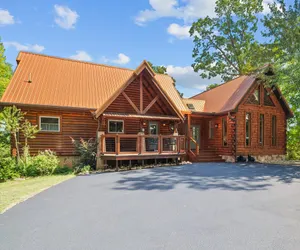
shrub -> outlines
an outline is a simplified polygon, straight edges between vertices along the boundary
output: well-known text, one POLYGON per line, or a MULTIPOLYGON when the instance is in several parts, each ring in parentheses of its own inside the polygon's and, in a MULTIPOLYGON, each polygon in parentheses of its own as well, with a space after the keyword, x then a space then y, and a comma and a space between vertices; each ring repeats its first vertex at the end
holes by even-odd
POLYGON ((14 159, 10 157, 4 157, 6 158, 1 158, 0 165, 0 181, 6 181, 6 180, 15 178, 20 176, 16 168, 16 164, 15 159, 14 159))
POLYGON ((87 165, 82 167, 78 166, 74 168, 74 173, 77 174, 88 174, 90 172, 91 168, 89 165, 87 165))
POLYGON ((85 140, 81 138, 79 141, 72 139, 72 142, 75 147, 75 154, 76 152, 79 156, 79 159, 77 163, 76 162, 76 167, 78 167, 82 168, 85 166, 89 166, 93 169, 96 169, 96 160, 97 144, 95 140, 93 139, 85 140))
POLYGON ((72 169, 66 166, 61 167, 59 166, 57 167, 56 167, 53 173, 53 174, 58 175, 65 175, 70 174, 74 171, 72 169))
POLYGON ((59 160, 54 152, 50 150, 47 150, 43 152, 40 152, 37 156, 30 158, 26 169, 26 176, 30 176, 51 175, 58 166, 59 164, 59 160))

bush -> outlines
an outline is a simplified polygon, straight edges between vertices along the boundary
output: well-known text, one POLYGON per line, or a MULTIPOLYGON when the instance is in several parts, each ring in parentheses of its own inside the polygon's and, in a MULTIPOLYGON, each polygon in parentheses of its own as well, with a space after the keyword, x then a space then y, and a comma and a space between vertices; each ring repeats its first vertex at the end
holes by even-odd
POLYGON ((96 160, 97 144, 95 140, 93 139, 86 140, 82 139, 79 140, 81 141, 77 141, 73 139, 72 140, 73 144, 75 147, 75 154, 76 152, 79 156, 79 159, 77 163, 76 162, 76 167, 82 168, 85 166, 89 166, 93 169, 95 170, 96 168, 96 160))
POLYGON ((20 176, 16 168, 16 164, 15 159, 14 159, 10 157, 4 157, 6 158, 1 158, 0 165, 0 180, 1 182, 10 179, 16 178, 20 176))
POLYGON ((59 166, 57 167, 56 167, 53 173, 53 174, 58 175, 65 175, 70 174, 74 171, 72 169, 66 166, 61 167, 59 166))
POLYGON ((77 174, 88 174, 90 172, 91 168, 89 165, 87 165, 82 167, 78 166, 74 168, 74 173, 77 174))
POLYGON ((27 168, 26 169, 26 175, 29 176, 34 176, 49 175, 53 174, 54 170, 58 167, 59 163, 59 159, 58 158, 54 152, 50 150, 45 150, 47 151, 41 152, 36 156, 29 159, 27 168))

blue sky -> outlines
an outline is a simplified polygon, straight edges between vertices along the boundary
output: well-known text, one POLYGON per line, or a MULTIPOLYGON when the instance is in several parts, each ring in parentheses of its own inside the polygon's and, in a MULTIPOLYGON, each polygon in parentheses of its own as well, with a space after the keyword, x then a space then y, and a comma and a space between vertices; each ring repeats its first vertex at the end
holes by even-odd
MULTIPOLYGON (((200 17, 214 14, 214 0, 134 0, 86 1, 74 0, 70 1, 50 0, 45 1, 37 0, 2 0, 0 4, 0 35, 6 48, 7 61, 16 66, 15 59, 19 50, 24 50, 51 55, 119 66, 129 68, 135 68, 145 59, 150 61, 156 65, 166 65, 168 73, 177 79, 177 88, 187 96, 193 95, 203 90, 208 83, 221 82, 220 78, 209 80, 204 80, 194 72, 190 66, 193 62, 192 57, 193 42, 188 36, 188 29, 192 22, 200 17)), ((271 0, 264 0, 265 4, 271 0)))

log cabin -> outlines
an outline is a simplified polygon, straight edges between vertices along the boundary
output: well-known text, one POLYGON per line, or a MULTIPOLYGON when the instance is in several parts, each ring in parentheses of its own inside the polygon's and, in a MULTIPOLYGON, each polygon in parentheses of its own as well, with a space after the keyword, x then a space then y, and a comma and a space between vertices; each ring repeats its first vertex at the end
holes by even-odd
MULTIPOLYGON (((50 148, 60 157, 62 165, 70 165, 77 156, 70 138, 87 140, 93 138, 98 142, 97 167, 103 167, 110 160, 116 164, 120 161, 138 161, 163 159, 188 160, 193 162, 224 161, 235 162, 238 156, 250 155, 260 160, 272 157, 283 157, 286 153, 286 137, 287 119, 293 116, 292 112, 277 86, 267 88, 253 75, 238 77, 215 88, 201 93, 189 98, 182 98, 176 89, 171 76, 155 73, 147 61, 143 61, 135 70, 56 57, 28 52, 20 52, 17 58, 17 67, 0 103, 2 107, 15 105, 26 113, 25 117, 40 130, 36 137, 29 142, 31 155, 50 148)), ((25 140, 20 133, 19 138, 21 143, 25 140)))

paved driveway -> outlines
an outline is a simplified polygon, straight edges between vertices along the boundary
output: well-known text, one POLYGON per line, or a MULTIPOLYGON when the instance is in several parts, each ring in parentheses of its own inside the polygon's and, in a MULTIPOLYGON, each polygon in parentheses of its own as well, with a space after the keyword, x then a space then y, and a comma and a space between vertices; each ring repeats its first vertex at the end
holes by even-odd
POLYGON ((78 249, 123 250, 166 249, 170 250, 183 249, 281 249, 300 249, 300 168, 262 165, 242 165, 219 163, 208 163, 169 168, 160 168, 120 173, 102 174, 75 178, 53 187, 14 207, 0 216, 0 250, 13 249, 19 250, 78 249))

